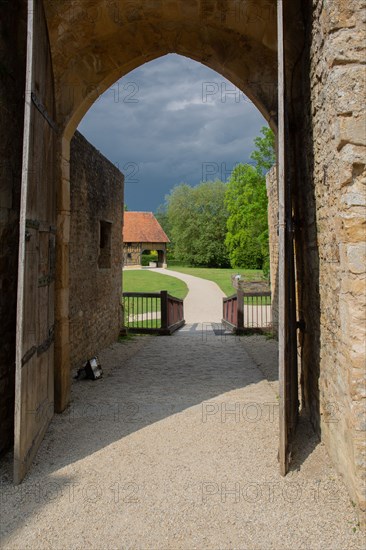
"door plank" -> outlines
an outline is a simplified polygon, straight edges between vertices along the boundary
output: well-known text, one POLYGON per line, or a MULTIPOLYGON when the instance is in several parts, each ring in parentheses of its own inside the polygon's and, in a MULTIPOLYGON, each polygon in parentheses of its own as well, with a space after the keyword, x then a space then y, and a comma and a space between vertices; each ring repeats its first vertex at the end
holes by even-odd
POLYGON ((17 317, 14 453, 14 480, 17 484, 24 478, 43 438, 53 414, 54 392, 53 384, 54 354, 53 336, 54 326, 54 257, 55 237, 53 228, 56 224, 55 159, 57 136, 53 127, 32 100, 32 94, 42 98, 42 102, 50 116, 54 115, 53 77, 46 24, 41 0, 28 0, 26 84, 24 121, 20 230, 17 317))

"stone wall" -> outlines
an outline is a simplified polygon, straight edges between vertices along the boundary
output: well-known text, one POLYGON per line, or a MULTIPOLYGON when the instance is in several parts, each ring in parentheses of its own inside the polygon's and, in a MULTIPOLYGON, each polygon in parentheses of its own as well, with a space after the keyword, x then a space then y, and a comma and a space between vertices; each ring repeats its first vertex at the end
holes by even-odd
POLYGON ((142 250, 141 243, 124 243, 123 252, 123 266, 141 266, 141 258, 142 250))
POLYGON ((278 195, 277 172, 275 165, 266 175, 266 182, 268 201, 268 215, 269 237, 270 265, 270 281, 272 300, 272 318, 273 330, 274 336, 278 334, 278 260, 279 241, 278 238, 278 195))
POLYGON ((300 315, 306 322, 305 331, 301 337, 303 398, 314 426, 325 444, 333 462, 343 476, 352 498, 365 511, 366 452, 365 391, 365 301, 366 297, 365 276, 366 263, 365 224, 365 160, 366 128, 364 107, 365 85, 364 46, 365 0, 312 0, 313 12, 308 13, 307 34, 303 70, 304 75, 310 74, 310 79, 303 78, 303 105, 297 121, 301 129, 298 134, 297 238, 297 263, 301 276, 299 281, 300 315))
POLYGON ((77 131, 71 142, 70 170, 71 198, 70 259, 70 347, 71 367, 74 368, 106 346, 117 340, 121 324, 122 260, 122 240, 123 194, 124 177, 115 166, 104 157, 77 131))
POLYGON ((158 260, 157 258, 158 267, 167 267, 166 258, 166 244, 158 243, 125 243, 123 250, 123 266, 141 266, 142 259, 141 255, 145 252, 149 252, 156 251, 158 252, 158 260))
MULTIPOLYGON (((299 318, 304 320, 305 328, 300 337, 303 402, 336 467, 343 476, 353 499, 365 510, 365 432, 364 402, 366 396, 364 379, 365 303, 365 176, 364 49, 365 0, 315 0, 300 2, 294 0, 285 4, 286 57, 290 100, 290 143, 295 192, 296 262, 298 276, 299 318), (301 7, 295 17, 290 12, 301 7), (305 44, 301 43, 304 25, 305 44)), ((165 2, 158 8, 147 6, 131 27, 128 17, 115 19, 109 2, 86 2, 83 17, 61 19, 55 2, 45 2, 47 12, 55 78, 58 122, 66 143, 87 109, 103 90, 138 64, 172 51, 203 61, 245 91, 273 125, 276 118, 276 95, 275 91, 276 73, 276 20, 274 10, 265 25, 253 24, 253 19, 231 17, 217 25, 212 13, 207 20, 208 32, 202 33, 201 3, 192 1, 193 10, 174 9, 177 3, 165 2), (97 3, 102 19, 92 18, 97 3)), ((76 365, 116 338, 119 327, 119 306, 121 286, 121 239, 122 179, 114 167, 99 156, 78 134, 73 141, 72 164, 72 205, 70 255, 71 290, 70 309, 59 307, 56 329, 59 346, 56 356, 64 355, 60 366, 68 365, 68 333, 60 323, 60 318, 67 326, 70 313, 72 362, 76 365), (109 228, 111 232, 111 254, 109 250, 109 228)), ((22 138, 25 49, 25 2, 14 1, 2 3, 0 63, 1 184, 0 237, 1 306, 0 377, 1 400, 7 410, 2 422, 5 445, 9 444, 12 429, 14 381, 13 377, 17 262, 17 237, 22 138)), ((58 247, 65 254, 69 245, 68 147, 64 148, 61 167, 62 181, 59 194, 58 247)), ((64 256, 58 254, 60 287, 67 297, 69 273, 64 256)), ((251 10, 264 9, 265 2, 257 1, 251 10)), ((62 401, 66 405, 69 395, 65 390, 62 401)))
POLYGON ((11 446, 13 439, 15 376, 15 336, 18 262, 19 215, 22 157, 22 145, 24 108, 23 101, 25 86, 26 11, 26 3, 16 0, 1 3, 0 36, 0 206, 0 371, 0 454, 11 446))
MULTIPOLYGON (((364 109, 366 90, 365 48, 363 39, 366 1, 332 1, 313 0, 312 9, 303 13, 307 35, 302 62, 298 66, 291 92, 294 135, 287 153, 296 161, 288 168, 294 191, 295 247, 297 275, 298 319, 305 322, 305 329, 299 332, 302 404, 320 438, 325 444, 332 461, 344 479, 352 499, 359 505, 361 522, 365 525, 366 495, 366 386, 365 382, 366 292, 366 197, 365 193, 366 123, 364 109)), ((271 278, 275 320, 278 313, 278 300, 275 295, 278 264, 277 209, 278 204, 276 172, 273 168, 267 175, 268 215, 270 232, 271 278)))

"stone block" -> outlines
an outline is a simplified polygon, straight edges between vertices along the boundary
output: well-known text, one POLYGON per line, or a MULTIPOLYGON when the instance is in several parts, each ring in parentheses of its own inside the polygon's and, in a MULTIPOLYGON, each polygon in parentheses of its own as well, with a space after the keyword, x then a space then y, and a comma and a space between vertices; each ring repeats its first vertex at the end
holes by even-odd
POLYGON ((345 145, 349 143, 366 146, 366 114, 364 113, 358 116, 351 116, 347 117, 343 116, 338 117, 336 128, 336 136, 337 148, 340 149, 345 145))
MULTIPOLYGON (((330 76, 331 89, 334 96, 334 100, 333 105, 337 114, 353 113, 355 115, 362 112, 363 108, 364 100, 366 93, 366 68, 362 65, 345 65, 347 66, 342 65, 333 69, 330 76)), ((365 56, 365 50, 362 55, 365 56)))
POLYGON ((347 261, 349 272, 357 274, 361 274, 366 272, 366 243, 362 243, 352 244, 348 244, 346 248, 347 261))
MULTIPOLYGON (((330 35, 327 45, 327 59, 330 66, 357 63, 364 63, 366 50, 365 43, 365 32, 363 27, 358 29, 353 27, 347 28, 343 26, 337 31, 330 35)), ((365 71, 361 66, 358 69, 365 71)))
POLYGON ((341 150, 339 154, 338 171, 337 178, 338 182, 337 182, 340 187, 352 183, 355 175, 355 167, 360 167, 361 170, 363 170, 365 166, 365 148, 361 146, 358 146, 350 144, 346 144, 341 150))
POLYGON ((360 370, 355 372, 353 368, 351 373, 350 371, 350 379, 349 383, 350 391, 350 398, 354 401, 364 399, 366 398, 366 378, 365 373, 360 370))
POLYGON ((339 219, 340 225, 340 229, 338 233, 340 238, 343 242, 353 243, 364 242, 366 237, 366 221, 365 217, 361 217, 354 214, 343 214, 339 219))
POLYGON ((352 0, 346 1, 342 0, 338 1, 334 2, 329 2, 326 4, 327 16, 327 28, 328 32, 349 27, 352 28, 356 26, 358 13, 360 5, 357 0, 352 0))

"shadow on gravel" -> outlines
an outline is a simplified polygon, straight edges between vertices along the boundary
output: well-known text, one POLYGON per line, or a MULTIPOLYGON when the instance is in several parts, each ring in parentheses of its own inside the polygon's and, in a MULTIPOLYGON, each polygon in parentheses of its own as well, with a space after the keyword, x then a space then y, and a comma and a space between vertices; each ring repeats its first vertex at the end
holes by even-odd
MULTIPOLYGON (((187 326, 172 336, 148 337, 135 337, 130 341, 117 344, 101 353, 100 357, 104 372, 103 378, 95 382, 87 380, 75 381, 72 386, 72 402, 65 412, 54 417, 29 474, 20 486, 14 487, 11 481, 12 460, 9 453, 2 465, 2 505, 14 507, 13 523, 6 526, 7 535, 28 517, 36 513, 50 500, 56 499, 60 491, 70 491, 73 479, 51 475, 69 464, 77 462, 135 432, 196 405, 207 403, 212 407, 206 410, 209 414, 225 400, 230 406, 234 405, 224 394, 235 389, 254 386, 268 378, 277 380, 276 357, 277 344, 273 342, 266 346, 263 337, 237 337, 217 326, 208 323, 197 325, 187 326), (265 349, 266 360, 257 365, 265 349)), ((309 445, 305 448, 299 447, 294 456, 293 468, 297 468, 313 448, 313 439, 308 439, 309 445)), ((203 405, 197 413, 197 421, 202 423, 203 405)), ((273 405, 278 411, 278 401, 273 393, 273 405)), ((256 403, 260 408, 265 403, 256 403)))
MULTIPOLYGON (((61 414, 54 416, 33 466, 25 481, 35 473, 37 464, 41 461, 44 475, 54 472, 70 463, 77 461, 136 431, 195 405, 211 400, 232 390, 261 382, 264 378, 247 353, 242 341, 243 337, 235 336, 212 323, 202 323, 186 327, 171 336, 147 337, 142 335, 143 346, 124 361, 125 350, 135 342, 116 343, 113 351, 107 350, 100 354, 104 375, 99 381, 88 380, 74 381, 72 385, 72 400, 70 406, 61 414), (123 354, 118 359, 118 349, 123 354), (52 451, 52 459, 47 458, 52 451)), ((12 454, 8 454, 1 466, 3 478, 7 484, 12 477, 12 454)))

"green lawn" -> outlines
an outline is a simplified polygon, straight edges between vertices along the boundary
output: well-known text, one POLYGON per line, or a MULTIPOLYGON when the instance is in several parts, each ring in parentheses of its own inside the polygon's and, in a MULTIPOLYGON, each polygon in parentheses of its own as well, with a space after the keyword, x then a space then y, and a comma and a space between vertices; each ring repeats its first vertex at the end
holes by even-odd
POLYGON ((184 299, 188 292, 188 286, 182 281, 173 277, 145 270, 125 270, 123 273, 123 292, 159 292, 162 290, 167 290, 169 294, 178 298, 184 299))
POLYGON ((172 263, 169 263, 167 268, 175 271, 192 275, 216 282, 218 285, 227 296, 232 296, 235 292, 231 280, 231 276, 240 273, 242 277, 247 280, 261 280, 263 275, 262 270, 237 269, 201 268, 176 266, 172 263))
MULTIPOLYGON (((127 270, 123 272, 123 292, 154 292, 158 293, 162 290, 166 290, 169 294, 178 298, 184 299, 188 292, 188 287, 184 282, 171 276, 163 275, 146 270, 127 270)), ((141 298, 130 300, 126 299, 124 303, 125 313, 125 321, 128 325, 128 318, 146 313, 155 312, 160 312, 160 300, 153 298, 141 298)), ((147 319, 143 321, 138 321, 136 316, 134 321, 130 320, 130 326, 139 327, 160 327, 160 319, 147 319)))

